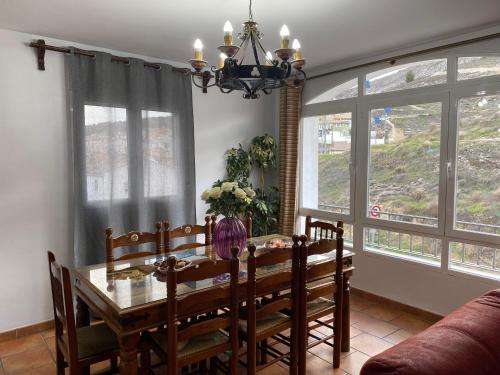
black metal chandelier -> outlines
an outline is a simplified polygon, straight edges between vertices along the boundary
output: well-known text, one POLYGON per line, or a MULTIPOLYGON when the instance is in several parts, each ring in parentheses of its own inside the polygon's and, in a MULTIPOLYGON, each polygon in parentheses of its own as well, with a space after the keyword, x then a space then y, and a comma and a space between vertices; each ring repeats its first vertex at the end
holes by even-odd
POLYGON ((305 72, 301 69, 306 63, 301 54, 299 41, 295 39, 292 44, 292 48, 289 47, 289 31, 285 24, 281 29, 281 44, 279 49, 275 50, 276 60, 270 52, 265 50, 260 42, 263 35, 258 29, 258 24, 253 21, 252 0, 249 2, 249 21, 243 23, 243 31, 238 34, 239 45, 233 44, 233 28, 228 20, 224 26, 224 45, 219 46, 220 60, 218 67, 212 66, 210 70, 204 70, 208 63, 203 60, 203 44, 199 38, 194 43, 195 57, 189 61, 194 70, 191 74, 193 84, 202 89, 205 94, 208 87, 218 86, 223 93, 229 93, 235 90, 243 91, 243 97, 247 99, 257 99, 261 91, 269 95, 273 90, 288 85, 298 86, 304 83, 306 78, 305 72), (246 51, 249 47, 254 60, 254 64, 244 64, 246 51), (210 83, 213 77, 215 82, 210 83))

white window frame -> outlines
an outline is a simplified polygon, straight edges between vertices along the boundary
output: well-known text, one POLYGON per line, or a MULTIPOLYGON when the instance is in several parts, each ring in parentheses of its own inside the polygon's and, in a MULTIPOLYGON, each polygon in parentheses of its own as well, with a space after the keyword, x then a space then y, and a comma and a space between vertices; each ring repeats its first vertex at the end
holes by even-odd
MULTIPOLYGON (((387 67, 387 64, 379 64, 324 79, 332 83, 349 80, 345 77, 358 77, 358 97, 314 104, 303 105, 302 117, 326 115, 332 113, 347 112, 346 108, 356 108, 356 115, 352 117, 353 125, 351 148, 355 150, 355 155, 351 157, 351 208, 350 215, 342 215, 326 211, 306 209, 302 205, 302 141, 301 141, 299 198, 298 216, 311 215, 316 218, 330 221, 341 220, 353 225, 353 248, 368 256, 390 258, 403 262, 411 261, 416 267, 422 267, 451 275, 497 283, 500 277, 496 278, 451 269, 449 262, 449 242, 462 242, 474 245, 500 248, 500 236, 484 233, 477 233, 453 228, 454 216, 455 176, 458 126, 457 117, 457 105, 460 98, 473 96, 480 92, 487 94, 500 94, 500 75, 490 76, 458 81, 458 57, 499 55, 500 38, 488 41, 437 52, 398 61, 394 66, 406 64, 412 62, 443 58, 447 58, 447 80, 444 84, 365 95, 364 85, 366 74, 387 67), (442 129, 441 127, 438 227, 389 221, 371 218, 366 216, 368 185, 367 175, 368 171, 369 111, 374 108, 383 108, 385 103, 391 106, 437 102, 442 102, 442 129), (441 267, 430 267, 428 264, 389 253, 373 252, 364 250, 364 230, 369 227, 433 238, 441 239, 441 267)), ((332 88, 323 82, 319 85, 325 90, 332 88)))

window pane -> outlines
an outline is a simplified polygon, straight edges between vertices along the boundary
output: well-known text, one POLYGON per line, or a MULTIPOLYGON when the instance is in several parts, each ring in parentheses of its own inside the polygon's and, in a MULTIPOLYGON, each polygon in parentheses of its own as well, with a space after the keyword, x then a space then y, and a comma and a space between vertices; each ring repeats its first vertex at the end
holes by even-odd
POLYGON ((429 103, 423 104, 375 109, 370 112, 370 137, 368 174, 369 194, 367 213, 369 217, 388 220, 434 226, 438 225, 439 165, 440 157, 441 103, 429 103))
POLYGON ((478 232, 500 235, 500 95, 490 95, 492 96, 472 97, 460 99, 458 103, 458 127, 459 133, 458 138, 456 176, 455 228, 478 232))
POLYGON ((496 278, 500 278, 500 249, 496 248, 468 244, 455 242, 450 242, 449 246, 450 262, 450 269, 464 272, 477 274, 496 278))
POLYGON ((143 147, 144 191, 145 197, 156 197, 169 195, 174 193, 175 189, 175 174, 174 176, 175 165, 173 137, 173 123, 174 119, 173 114, 169 112, 147 111, 142 110, 143 134, 143 147))
POLYGON ((433 85, 446 83, 447 63, 447 59, 436 59, 417 62, 391 67, 367 74, 365 82, 365 90, 366 94, 373 94, 433 85))
POLYGON ((95 201, 115 199, 124 199, 128 197, 129 188, 128 165, 127 122, 126 109, 119 108, 85 105, 84 109, 85 121, 85 141, 86 163, 87 195, 87 201, 95 201))
POLYGON ((312 104, 333 101, 341 99, 352 98, 358 96, 358 77, 348 81, 334 87, 325 92, 308 102, 307 104, 312 104))
POLYGON ((464 80, 496 75, 500 75, 500 56, 480 56, 476 57, 458 57, 458 80, 464 80))
POLYGON ((389 254, 400 257, 426 263, 440 267, 441 249, 441 240, 434 238, 379 229, 369 228, 364 228, 364 246, 365 250, 375 252, 389 254))
POLYGON ((348 112, 307 118, 304 119, 303 170, 303 195, 302 199, 303 207, 312 208, 344 214, 350 214, 350 181, 351 139, 352 113, 348 112))

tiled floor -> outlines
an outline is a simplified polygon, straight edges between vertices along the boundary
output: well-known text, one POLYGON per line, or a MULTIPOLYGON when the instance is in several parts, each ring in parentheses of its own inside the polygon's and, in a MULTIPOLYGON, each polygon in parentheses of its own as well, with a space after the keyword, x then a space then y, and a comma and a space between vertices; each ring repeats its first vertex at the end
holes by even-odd
MULTIPOLYGON (((351 348, 350 352, 342 354, 341 368, 334 371, 332 367, 332 348, 322 344, 311 349, 308 354, 307 361, 307 373, 310 374, 357 375, 366 360, 397 343, 426 328, 431 324, 416 316, 411 315, 385 304, 379 304, 368 299, 352 296, 351 301, 351 348)), ((54 335, 52 331, 41 333, 11 341, 0 342, 0 375, 9 375, 13 374, 34 375, 55 374, 54 353, 54 335)), ((286 365, 280 363, 269 367, 258 373, 263 375, 278 374, 276 375, 287 374, 286 365)), ((105 362, 92 368, 92 373, 97 373, 108 366, 105 362)), ((321 335, 324 329, 318 329, 316 333, 321 335)))

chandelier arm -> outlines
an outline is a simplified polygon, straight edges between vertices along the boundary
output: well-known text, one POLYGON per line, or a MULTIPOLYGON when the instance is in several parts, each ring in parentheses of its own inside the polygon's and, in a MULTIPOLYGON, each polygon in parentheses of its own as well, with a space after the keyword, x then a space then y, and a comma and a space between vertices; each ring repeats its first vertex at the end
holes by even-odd
POLYGON ((192 83, 197 87, 202 89, 212 87, 216 85, 216 83, 213 83, 209 85, 203 86, 204 85, 199 85, 196 81, 194 77, 196 76, 196 74, 192 74, 191 77, 192 83))
POLYGON ((233 91, 233 89, 229 89, 226 91, 225 92, 223 88, 219 86, 220 91, 225 94, 229 93, 233 91))
POLYGON ((262 91, 267 95, 269 95, 273 92, 266 89, 262 89, 262 91))
MULTIPOLYGON (((247 37, 242 44, 243 48, 239 48, 241 49, 237 52, 244 51, 241 53, 244 53, 244 52, 246 49, 248 45, 249 40, 247 37)), ((245 59, 245 55, 243 54, 241 60, 239 64, 239 65, 243 65, 242 64, 245 59)))
POLYGON ((253 32, 249 35, 251 36, 252 48, 255 60, 260 76, 260 84, 255 88, 253 90, 252 94, 255 94, 255 92, 261 89, 265 86, 265 79, 263 74, 263 70, 259 60, 258 55, 257 48, 255 44, 255 36, 253 32))

